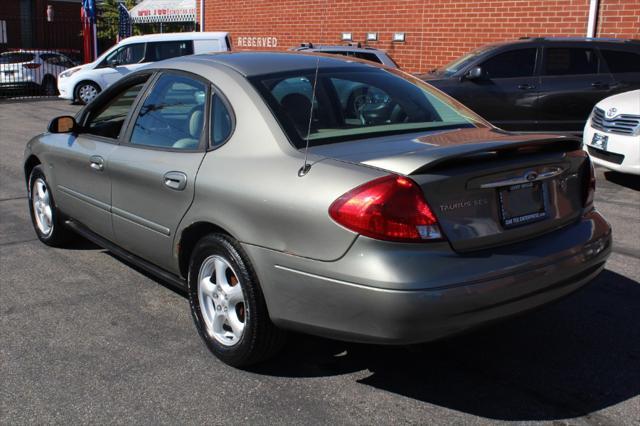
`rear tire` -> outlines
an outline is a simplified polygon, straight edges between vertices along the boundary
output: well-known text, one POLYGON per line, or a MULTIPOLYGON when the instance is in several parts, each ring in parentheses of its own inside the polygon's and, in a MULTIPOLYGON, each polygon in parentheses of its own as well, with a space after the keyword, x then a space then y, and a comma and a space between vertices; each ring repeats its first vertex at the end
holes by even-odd
POLYGON ((28 183, 29 206, 32 223, 37 236, 44 244, 55 247, 61 247, 70 240, 73 234, 69 229, 64 226, 62 215, 57 211, 50 187, 42 170, 42 166, 39 165, 34 167, 30 175, 28 183))
POLYGON ((43 80, 41 87, 42 94, 45 96, 53 96, 57 95, 57 88, 56 81, 54 77, 50 75, 46 75, 43 80))
POLYGON ((255 272, 248 259, 237 242, 225 234, 212 234, 202 238, 195 247, 190 261, 188 277, 188 291, 192 315, 199 334, 210 351, 218 358, 227 364, 236 367, 244 367, 264 361, 274 355, 283 345, 285 336, 283 331, 276 328, 269 318, 266 304, 255 272))
POLYGON ((96 83, 89 81, 83 81, 76 85, 74 92, 74 98, 78 103, 83 104, 87 104, 93 100, 101 91, 100 87, 96 83))

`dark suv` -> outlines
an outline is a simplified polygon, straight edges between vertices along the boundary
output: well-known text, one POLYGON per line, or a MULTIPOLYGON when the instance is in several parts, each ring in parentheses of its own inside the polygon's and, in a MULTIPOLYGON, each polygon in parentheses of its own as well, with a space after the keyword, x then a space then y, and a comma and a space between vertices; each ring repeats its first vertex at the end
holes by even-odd
POLYGON ((486 45, 469 53, 442 67, 419 77, 457 99, 497 126, 509 130, 538 131, 581 131, 593 107, 599 100, 614 94, 640 88, 640 40, 569 38, 525 38, 520 40, 486 45))

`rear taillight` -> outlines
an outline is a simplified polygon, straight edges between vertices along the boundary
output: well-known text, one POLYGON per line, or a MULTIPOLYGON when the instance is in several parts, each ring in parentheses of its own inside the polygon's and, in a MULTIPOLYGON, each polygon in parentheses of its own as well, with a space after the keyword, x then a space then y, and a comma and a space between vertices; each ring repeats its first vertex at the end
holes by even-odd
POLYGON ((588 170, 585 174, 584 191, 583 201, 584 199, 584 208, 592 205, 594 201, 595 192, 596 186, 596 179, 594 166, 592 161, 588 158, 588 170))
POLYGON ((372 238, 391 241, 413 242, 430 241, 442 239, 442 235, 436 218, 427 204, 418 185, 409 178, 393 175, 389 175, 369 182, 348 192, 333 202, 329 209, 329 214, 336 222, 353 231, 372 238))
POLYGON ((40 67, 42 65, 38 63, 26 63, 28 64, 23 64, 23 67, 29 69, 36 69, 40 67))

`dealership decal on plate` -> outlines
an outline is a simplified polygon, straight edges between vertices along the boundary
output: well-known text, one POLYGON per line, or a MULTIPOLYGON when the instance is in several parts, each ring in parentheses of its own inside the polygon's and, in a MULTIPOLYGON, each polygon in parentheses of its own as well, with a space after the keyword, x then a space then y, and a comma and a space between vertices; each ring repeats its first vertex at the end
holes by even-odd
POLYGON ((597 133, 595 133, 592 140, 591 145, 596 148, 604 150, 606 150, 607 147, 608 137, 607 135, 601 135, 597 133))

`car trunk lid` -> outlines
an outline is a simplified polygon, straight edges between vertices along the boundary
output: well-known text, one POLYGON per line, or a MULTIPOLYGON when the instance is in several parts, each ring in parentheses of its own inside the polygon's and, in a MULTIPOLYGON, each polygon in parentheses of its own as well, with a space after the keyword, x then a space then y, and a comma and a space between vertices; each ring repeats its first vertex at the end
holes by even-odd
POLYGON ((452 247, 461 252, 481 249, 535 237, 575 220, 583 209, 585 180, 588 176, 588 160, 581 148, 581 140, 564 136, 508 133, 489 128, 450 130, 408 137, 379 138, 361 142, 350 142, 311 148, 313 153, 381 169, 411 177, 422 189, 429 204, 452 247))

